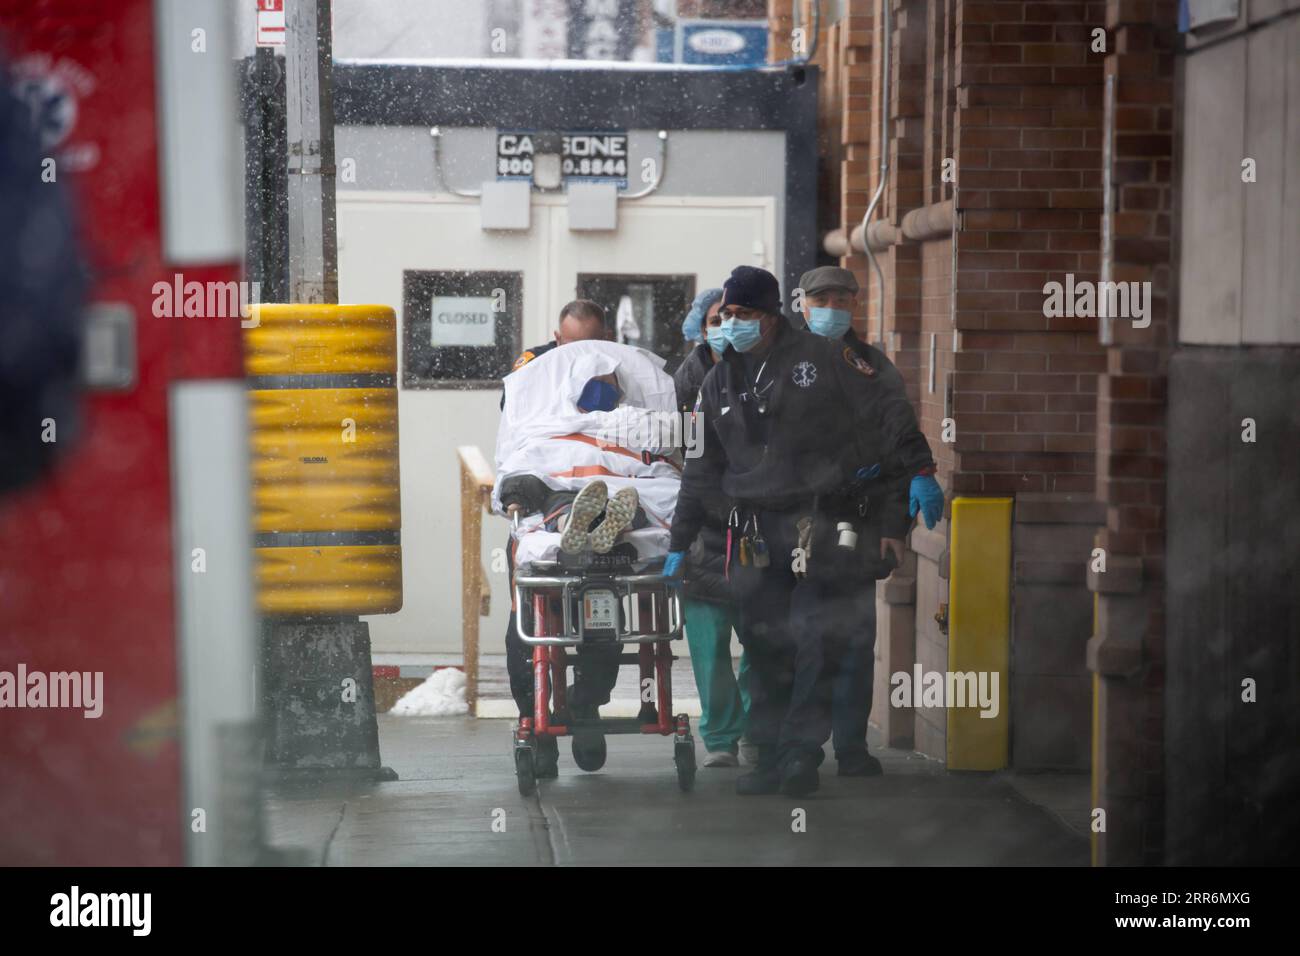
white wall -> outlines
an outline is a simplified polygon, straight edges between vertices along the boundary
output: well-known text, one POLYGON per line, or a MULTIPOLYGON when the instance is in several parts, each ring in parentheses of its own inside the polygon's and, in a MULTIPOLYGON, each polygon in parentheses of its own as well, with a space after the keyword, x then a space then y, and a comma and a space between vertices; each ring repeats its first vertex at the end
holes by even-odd
POLYGON ((1179 339, 1184 344, 1223 345, 1300 344, 1300 172, 1300 17, 1293 16, 1189 54, 1186 58, 1179 310, 1179 339), (1255 160, 1255 182, 1242 182, 1242 163, 1247 158, 1255 160))
MULTIPOLYGON (((531 229, 520 233, 485 233, 480 229, 477 200, 414 193, 341 191, 339 195, 340 297, 343 302, 377 302, 396 307, 402 329, 402 270, 507 269, 523 272, 523 338, 526 346, 550 339, 560 307, 574 297, 577 272, 626 272, 697 275, 697 288, 719 284, 736 264, 773 267, 777 209, 773 197, 657 197, 620 204, 618 231, 598 234, 569 232, 563 196, 534 196, 531 229)), ((399 396, 405 608, 397 614, 369 618, 376 652, 458 653, 461 640, 459 492, 456 447, 476 444, 491 461, 499 415, 500 387, 478 390, 402 389, 399 396)), ((501 652, 509 601, 505 573, 491 573, 492 614, 481 622, 481 647, 485 653, 501 652)), ((506 545, 506 522, 490 517, 484 524, 483 565, 492 568, 492 549, 506 545)))
MULTIPOLYGON (((372 58, 475 58, 487 55, 490 41, 487 19, 490 7, 487 0, 332 0, 334 59, 372 58)), ((236 11, 236 57, 251 55, 255 47, 255 0, 226 0, 236 11)))

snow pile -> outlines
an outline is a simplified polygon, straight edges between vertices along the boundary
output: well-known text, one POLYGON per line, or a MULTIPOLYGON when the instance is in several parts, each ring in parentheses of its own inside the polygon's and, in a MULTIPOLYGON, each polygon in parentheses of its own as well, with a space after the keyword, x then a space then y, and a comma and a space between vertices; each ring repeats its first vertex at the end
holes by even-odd
POLYGON ((467 713, 466 692, 466 678, 464 672, 454 667, 445 667, 435 671, 421 684, 402 697, 391 709, 391 713, 401 716, 447 716, 467 713))

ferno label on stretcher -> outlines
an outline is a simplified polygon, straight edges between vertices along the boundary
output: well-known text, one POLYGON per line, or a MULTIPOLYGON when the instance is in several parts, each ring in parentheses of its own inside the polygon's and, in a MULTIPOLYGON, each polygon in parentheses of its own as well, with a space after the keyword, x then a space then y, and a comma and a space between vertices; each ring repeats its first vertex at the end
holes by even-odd
POLYGON ((612 630, 616 629, 617 613, 617 599, 614 593, 609 591, 591 591, 583 595, 583 612, 584 630, 612 630))

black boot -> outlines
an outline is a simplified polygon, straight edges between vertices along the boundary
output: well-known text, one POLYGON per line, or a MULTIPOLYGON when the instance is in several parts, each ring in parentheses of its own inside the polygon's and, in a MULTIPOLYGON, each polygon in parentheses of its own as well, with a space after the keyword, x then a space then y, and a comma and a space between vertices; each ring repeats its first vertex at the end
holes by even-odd
POLYGON ((779 791, 781 775, 776 753, 774 747, 756 745, 757 757, 755 769, 737 777, 735 785, 736 793, 742 796, 775 794, 779 791))
POLYGON ((812 756, 801 755, 790 758, 782 769, 779 782, 780 793, 787 796, 804 796, 819 789, 819 775, 816 761, 812 756))
POLYGON ((781 781, 781 774, 779 768, 759 766, 755 769, 737 777, 735 784, 735 790, 738 795, 742 796, 775 794, 779 792, 781 781))
POLYGON ((837 775, 843 777, 869 777, 882 775, 883 771, 882 766, 877 758, 865 751, 837 757, 837 775))
MULTIPOLYGON (((598 731, 575 729, 572 733, 571 751, 575 761, 583 771, 593 772, 602 768, 608 755, 605 736, 598 731)), ((599 717, 598 707, 586 704, 579 695, 574 694, 575 687, 571 685, 568 690, 569 711, 574 719, 593 720, 599 717)))

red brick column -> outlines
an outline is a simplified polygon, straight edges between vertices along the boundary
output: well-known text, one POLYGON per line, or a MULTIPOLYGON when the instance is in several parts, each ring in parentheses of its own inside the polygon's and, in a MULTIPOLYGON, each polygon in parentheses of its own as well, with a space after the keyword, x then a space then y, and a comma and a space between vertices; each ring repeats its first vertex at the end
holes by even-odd
POLYGON ((1101 57, 1089 50, 1090 30, 1104 23, 1101 3, 958 2, 956 13, 956 121, 958 236, 956 291, 957 355, 940 356, 952 373, 957 438, 952 490, 956 494, 1001 494, 1090 491, 1093 487, 1096 374, 1105 368, 1093 318, 1044 316, 1044 285, 1050 281, 1096 280, 1098 264, 1101 136, 1101 57))
MULTIPOLYGON (((878 125, 874 119, 878 105, 879 50, 875 44, 879 31, 878 0, 846 0, 844 17, 841 21, 837 54, 841 67, 841 123, 839 133, 842 148, 840 174, 840 222, 848 235, 861 221, 879 180, 879 144, 878 125)), ((878 293, 867 256, 856 251, 841 258, 841 266, 853 271, 864 294, 864 308, 860 317, 855 317, 855 326, 859 334, 873 341, 879 336, 879 320, 873 311, 874 298, 878 293)))
MULTIPOLYGON (((890 177, 885 196, 886 219, 899 229, 903 215, 928 203, 925 190, 926 114, 929 87, 927 81, 927 21, 925 0, 892 0, 894 13, 891 59, 890 99, 891 103, 890 177)), ((887 300, 885 315, 886 344, 892 346, 892 355, 902 364, 901 370, 914 391, 914 398, 924 402, 925 391, 920 380, 928 371, 922 366, 922 245, 917 243, 894 244, 883 262, 887 300)))
POLYGON ((1102 865, 1159 864, 1163 853, 1164 781, 1163 777, 1165 474, 1166 371, 1172 337, 1170 312, 1172 175, 1176 4, 1170 0, 1114 0, 1106 6, 1111 45, 1104 70, 1114 101, 1107 114, 1111 137, 1112 230, 1102 254, 1110 258, 1112 281, 1151 282, 1151 326, 1140 329, 1126 319, 1116 319, 1097 398, 1096 494, 1106 507, 1106 524, 1094 543, 1105 551, 1106 572, 1089 574, 1089 585, 1098 595, 1097 629, 1089 645, 1089 664, 1096 674, 1099 738, 1094 743, 1094 805, 1106 811, 1106 831, 1094 835, 1094 861, 1102 865))

